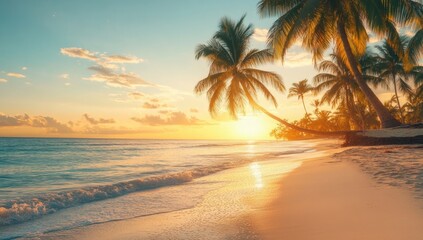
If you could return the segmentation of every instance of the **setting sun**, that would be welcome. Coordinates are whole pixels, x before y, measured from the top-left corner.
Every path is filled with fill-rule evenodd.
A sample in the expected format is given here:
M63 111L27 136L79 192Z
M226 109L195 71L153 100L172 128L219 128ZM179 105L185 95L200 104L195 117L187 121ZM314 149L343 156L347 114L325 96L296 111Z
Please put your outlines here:
M254 115L246 115L248 116L243 116L239 117L239 120L235 123L236 125L238 135L239 134L240 138L247 139L255 139L260 138L260 137L265 131L264 123L261 119Z

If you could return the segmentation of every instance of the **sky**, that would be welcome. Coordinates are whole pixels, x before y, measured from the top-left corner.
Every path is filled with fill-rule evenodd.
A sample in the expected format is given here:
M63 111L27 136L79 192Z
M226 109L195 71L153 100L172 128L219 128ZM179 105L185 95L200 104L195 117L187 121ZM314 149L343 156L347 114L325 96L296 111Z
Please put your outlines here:
M0 5L0 127L0 136L125 138L196 139L270 139L269 133L277 123L260 113L249 112L235 121L222 109L220 116L212 118L207 111L208 105L206 96L193 94L195 83L208 75L208 62L194 59L195 46L206 43L217 29L219 21L224 15L236 20L246 13L245 22L254 24L255 32L251 44L251 48L264 48L267 30L273 22L273 18L262 18L256 13L257 0L218 0L210 1L186 0L182 1L166 0L151 1L141 0L89 0L53 0L32 1L16 0L1 0ZM311 79L316 74L309 54L295 45L288 53L284 67L280 64L264 66L263 69L273 71L281 75L287 88L304 78ZM287 98L287 94L276 93L279 105L277 109L264 100L261 104L284 119L295 120L304 116L303 106L296 98ZM311 109L310 103L318 97L308 96L305 103Z

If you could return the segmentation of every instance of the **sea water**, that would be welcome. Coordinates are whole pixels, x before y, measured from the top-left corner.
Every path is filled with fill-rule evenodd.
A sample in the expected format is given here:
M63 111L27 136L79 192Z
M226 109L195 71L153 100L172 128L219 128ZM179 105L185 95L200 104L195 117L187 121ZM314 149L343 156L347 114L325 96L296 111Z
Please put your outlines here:
M225 170L235 168L249 163L276 159L282 156L313 151L314 143L305 141L288 142L274 141L217 141L195 140L150 140L96 139L52 139L30 138L0 138L0 239L11 239L21 237L29 237L44 233L57 231L110 221L119 220L191 208L200 202L203 195L220 186L216 181L201 181L202 178Z

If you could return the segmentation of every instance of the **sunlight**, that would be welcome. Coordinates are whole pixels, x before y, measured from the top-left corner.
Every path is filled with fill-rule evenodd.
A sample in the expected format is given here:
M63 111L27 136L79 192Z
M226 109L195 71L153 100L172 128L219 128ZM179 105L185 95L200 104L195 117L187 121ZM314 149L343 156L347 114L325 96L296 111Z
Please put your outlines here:
M236 121L236 125L237 131L240 137L244 139L256 139L260 137L263 133L265 131L263 122L256 116L254 115L248 115L246 116L241 116L237 122Z
M262 175L260 165L256 162L254 162L250 164L250 168L255 179L255 187L259 189L263 188L264 184L263 186Z

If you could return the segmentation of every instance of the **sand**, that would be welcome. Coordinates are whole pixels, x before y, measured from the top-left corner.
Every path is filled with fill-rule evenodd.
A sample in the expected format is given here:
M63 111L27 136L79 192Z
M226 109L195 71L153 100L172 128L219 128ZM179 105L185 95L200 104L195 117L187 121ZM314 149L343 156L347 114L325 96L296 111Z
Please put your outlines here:
M380 149L376 152L378 160L373 161L374 156L370 155L371 151L364 152L359 148L355 148L343 155L343 159L337 158L320 158L306 163L278 183L279 188L273 201L253 215L254 225L261 239L320 240L351 240L355 239L366 240L382 239L387 240L401 239L414 240L423 239L423 203L415 198L412 191L405 190L402 184L397 184L395 188L392 184L377 183L374 178L373 171L369 170L367 174L354 162L347 160L350 154L362 152L365 157L361 160L375 162L390 161L389 156L383 154ZM419 158L419 153L413 152L415 158ZM390 169L391 174L400 170ZM406 175L406 172L400 172Z
M423 202L418 197L422 167L420 163L423 148L391 147L334 149L340 143L332 142L322 144L320 149L333 149L322 154L307 153L294 156L302 163L294 166L284 166L277 162L255 163L236 169L229 170L209 177L214 180L228 181L225 187L210 191L195 208L120 221L111 222L42 235L39 239L239 239L340 240L358 240L423 239Z

